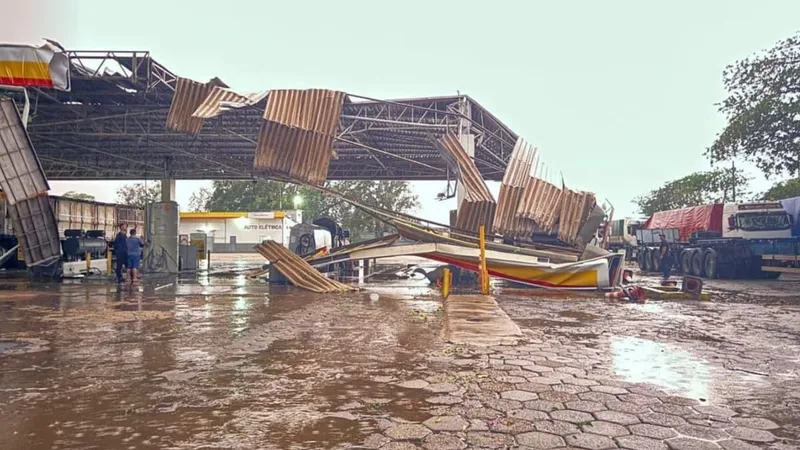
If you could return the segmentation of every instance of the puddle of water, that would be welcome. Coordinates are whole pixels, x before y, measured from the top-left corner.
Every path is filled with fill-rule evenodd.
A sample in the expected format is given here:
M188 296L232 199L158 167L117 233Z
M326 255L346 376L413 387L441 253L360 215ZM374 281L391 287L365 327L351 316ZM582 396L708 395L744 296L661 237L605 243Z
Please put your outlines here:
M597 315L581 311L569 310L566 310L559 312L559 316L564 317L576 319L580 321L588 321L597 319L598 317Z
M539 327L580 327L585 326L583 323L575 321L561 321L544 319L534 318L529 318L527 319L516 319L515 322L522 326L530 328Z
M679 349L673 346L633 337L612 337L611 346L614 372L626 381L634 383L648 383L653 384L686 397L697 399L709 399L710 370L706 363L693 357L690 353Z
M15 350L19 349L25 346L27 344L17 341L0 341L0 354L8 351Z

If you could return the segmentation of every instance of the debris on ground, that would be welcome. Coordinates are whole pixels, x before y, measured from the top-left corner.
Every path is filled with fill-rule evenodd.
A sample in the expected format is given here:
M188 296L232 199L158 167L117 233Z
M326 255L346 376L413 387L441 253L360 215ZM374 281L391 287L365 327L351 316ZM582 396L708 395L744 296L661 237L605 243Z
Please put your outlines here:
M318 293L345 292L356 290L356 288L349 286L326 277L316 269L310 265L299 256L293 253L281 244L274 241L265 241L255 247L257 251L269 261L271 265L282 274L294 285Z

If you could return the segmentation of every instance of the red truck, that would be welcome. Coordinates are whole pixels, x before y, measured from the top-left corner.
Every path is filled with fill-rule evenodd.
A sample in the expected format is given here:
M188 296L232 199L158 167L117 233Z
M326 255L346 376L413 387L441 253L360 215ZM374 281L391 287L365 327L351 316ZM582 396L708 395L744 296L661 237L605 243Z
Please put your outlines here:
M661 234L666 236L677 269L686 274L710 278L777 278L782 273L800 273L800 262L798 258L798 239L792 237L792 227L794 219L782 206L780 202L763 202L756 203L704 205L654 213L637 233L637 260L642 271L653 272L660 270L660 264L658 248Z

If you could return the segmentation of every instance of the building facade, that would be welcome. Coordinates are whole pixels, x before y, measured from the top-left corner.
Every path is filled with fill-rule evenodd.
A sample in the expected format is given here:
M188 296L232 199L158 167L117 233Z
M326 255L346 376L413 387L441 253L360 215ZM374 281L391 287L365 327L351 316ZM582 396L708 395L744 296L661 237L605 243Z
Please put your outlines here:
M291 228L302 220L302 211L293 210L291 211L254 212L181 212L179 226L180 240L182 244L188 244L192 233L206 233L209 250L219 253L239 253L254 252L253 246L268 239L289 246Z

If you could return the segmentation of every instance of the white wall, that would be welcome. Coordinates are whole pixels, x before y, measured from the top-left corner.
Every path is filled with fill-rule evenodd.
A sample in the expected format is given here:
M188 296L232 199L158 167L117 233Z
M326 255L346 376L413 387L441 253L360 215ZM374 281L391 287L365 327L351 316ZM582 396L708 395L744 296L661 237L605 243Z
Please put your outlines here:
M263 218L207 219L202 218L181 218L179 228L181 234L204 232L213 237L213 243L230 243L231 236L236 236L236 244L256 244L266 240L273 240L283 244L288 238L288 230L295 223L289 219Z

